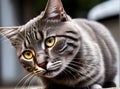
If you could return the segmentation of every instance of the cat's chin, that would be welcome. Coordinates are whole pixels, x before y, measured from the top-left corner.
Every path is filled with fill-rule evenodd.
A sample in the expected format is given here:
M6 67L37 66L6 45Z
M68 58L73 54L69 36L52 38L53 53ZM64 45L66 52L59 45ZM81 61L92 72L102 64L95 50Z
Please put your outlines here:
M47 73L43 75L45 76L43 77L50 78L54 78L55 76L51 73Z
M55 71L51 72L46 72L44 75L44 77L49 78L53 78L57 76L58 74L59 76L60 71Z

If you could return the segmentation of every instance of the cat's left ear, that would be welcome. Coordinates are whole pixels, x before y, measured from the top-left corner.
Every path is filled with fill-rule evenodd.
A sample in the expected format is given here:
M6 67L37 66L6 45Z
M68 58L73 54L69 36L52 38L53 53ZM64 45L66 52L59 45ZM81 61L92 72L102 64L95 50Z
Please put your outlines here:
M1 34L9 39L10 43L16 48L20 45L20 41L21 42L19 38L17 37L19 32L17 31L19 31L18 28L20 27L0 27L0 34ZM1 37L0 39L2 39Z
M49 20L53 20L58 21L56 20L60 21L64 21L63 22L68 20L67 14L66 13L63 7L61 0L48 0L48 2L46 6L44 14L42 18L43 19Z

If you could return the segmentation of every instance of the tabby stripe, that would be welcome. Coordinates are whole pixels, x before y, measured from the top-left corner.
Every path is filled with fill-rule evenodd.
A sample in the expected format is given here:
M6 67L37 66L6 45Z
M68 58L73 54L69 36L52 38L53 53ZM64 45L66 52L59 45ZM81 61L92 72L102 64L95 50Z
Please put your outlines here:
M38 36L36 35L39 34L35 31L34 33L36 40L39 40Z
M26 39L29 44L31 43L30 39L27 35L26 38Z
M66 33L78 34L76 32L72 31L66 31Z
M79 47L73 43L66 43L70 46L73 46L74 48Z
M35 40L39 40L42 36L42 34L38 31L34 31L33 33L32 31L33 37Z
M29 36L28 38L29 34L28 33L24 42L24 45L26 49L31 42Z
M65 51L68 47L66 44L61 50L58 51L61 52Z
M27 45L25 44L27 44L25 40L24 43L24 47L27 48Z
M37 39L35 31L33 31L32 34L33 35L33 39Z
M56 35L56 37L65 37L71 39L75 41L78 41L78 38L75 38L71 36L63 35Z
M42 31L39 31L41 38L44 38Z
M92 80L92 78L96 80L100 79L99 78L100 73L98 69L94 70L94 69L90 71L89 72L87 75L88 77L87 76L85 80L84 80L86 83L86 80L90 80L90 82L93 82L95 80ZM92 73L90 73L90 72L91 72ZM85 75L84 74L84 76L85 76Z

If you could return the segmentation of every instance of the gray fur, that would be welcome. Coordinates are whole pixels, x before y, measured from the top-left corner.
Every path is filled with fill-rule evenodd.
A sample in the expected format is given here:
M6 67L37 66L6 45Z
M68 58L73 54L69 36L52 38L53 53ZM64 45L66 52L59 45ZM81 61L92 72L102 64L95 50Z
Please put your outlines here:
M114 80L117 72L116 64L118 57L118 48L115 41L112 36L110 32L102 25L96 22L83 19L71 19L65 12L63 8L60 0L49 0L49 1L45 10L41 14L41 15L28 22L28 23L22 26L16 27L5 28L0 28L0 32L5 35L16 48L17 50L17 54L20 61L23 65L25 69L39 77L40 77L43 82L45 89L79 89L85 89L89 88L94 89L104 87L111 87L115 86ZM23 55L23 54L25 50L32 50L34 57L33 57L29 60L26 59ZM54 37L55 38L55 42L53 46L48 48L45 44L46 40L50 38L50 37Z

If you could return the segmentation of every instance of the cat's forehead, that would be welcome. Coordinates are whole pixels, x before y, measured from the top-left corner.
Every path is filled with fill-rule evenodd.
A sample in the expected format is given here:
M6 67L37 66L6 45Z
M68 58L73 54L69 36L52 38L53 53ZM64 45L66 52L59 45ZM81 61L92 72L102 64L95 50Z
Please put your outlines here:
M68 22L62 22L56 23L46 22L48 21L44 22L38 17L35 18L31 20L23 26L22 30L28 30L26 31L30 30L29 31L34 29L35 30L44 31L42 32L50 31L48 32L52 31L56 31L54 30L59 31L57 30L69 27L68 24L69 26Z
M48 0L48 2L44 11L42 11L40 15L31 20L26 24L24 25L22 30L24 31L25 30L30 31L34 29L34 30L50 33L52 32L57 33L62 33L63 31L63 34L66 29L67 31L69 26L72 30L71 24L66 24L67 22L71 22L71 19L66 13L60 0L55 0L51 1L53 0Z

